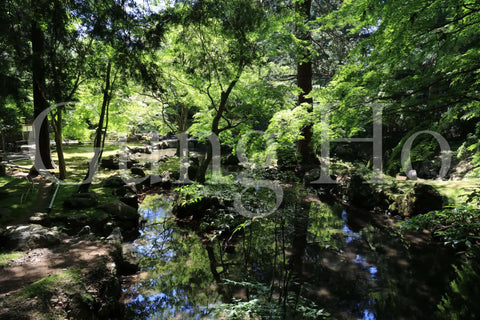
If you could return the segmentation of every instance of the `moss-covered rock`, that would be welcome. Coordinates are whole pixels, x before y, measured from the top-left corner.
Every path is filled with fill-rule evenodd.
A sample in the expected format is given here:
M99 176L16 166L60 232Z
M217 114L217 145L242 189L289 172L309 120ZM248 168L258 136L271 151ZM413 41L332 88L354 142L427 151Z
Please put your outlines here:
M406 217L412 217L417 215L424 214L430 211L441 210L443 207L444 201L444 197L433 187L426 184L418 183L414 185L413 190L407 193L405 197L400 201L399 210L400 214Z
M2 231L0 229L0 246L7 249L14 250L20 250L22 251L37 248L49 247L57 244L67 236L60 232L56 227L52 228L47 228L40 225L31 224L29 225L24 225L10 226Z

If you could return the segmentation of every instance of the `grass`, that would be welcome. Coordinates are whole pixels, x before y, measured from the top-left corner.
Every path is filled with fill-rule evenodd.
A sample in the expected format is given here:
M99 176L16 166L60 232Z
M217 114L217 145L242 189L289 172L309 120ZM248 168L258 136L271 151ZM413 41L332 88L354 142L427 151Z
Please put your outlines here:
M94 302L94 297L88 293L86 285L80 271L75 269L66 270L61 273L47 276L29 285L20 291L0 301L0 305L11 309L9 316L17 316L20 318L28 317L29 319L54 320L66 319L68 317L67 310L56 306L56 301L65 300L69 302L69 310L72 306L72 303L76 305L92 306Z
M38 187L25 179L21 179L7 175L0 177L0 226L4 226L13 222L21 216L27 214L35 201L38 193ZM63 201L77 191L79 185L87 173L88 166L87 164L93 155L92 145L75 145L73 146L64 146L64 152L67 165L67 172L68 176L65 182L74 183L62 185L60 187L53 205L53 213L63 212ZM111 189L106 189L101 186L101 181L117 173L116 171L99 168L90 189L96 193L98 197L99 203L105 203L115 199ZM119 146L111 145L107 145L104 150L103 157L107 157L116 153ZM32 161L28 159L13 162L17 165L28 166L32 166ZM86 210L79 210L79 213L95 214L94 209L88 209ZM52 157L55 162L57 158L56 153L52 151ZM52 172L58 174L58 168Z
M0 206L0 226L5 225L13 221L18 217L27 213L37 197L38 189L33 183L29 182L25 179L20 179L8 176L0 177L0 195L1 199Z
M4 267L5 266L13 259L22 257L25 254L22 252L3 252L1 253L0 254L0 267Z
M18 297L27 298L38 297L42 298L51 295L53 291L58 290L61 288L68 294L73 294L79 291L79 287L83 284L83 280L81 274L79 270L66 270L61 273L48 276L41 279L28 286L20 292L18 293Z

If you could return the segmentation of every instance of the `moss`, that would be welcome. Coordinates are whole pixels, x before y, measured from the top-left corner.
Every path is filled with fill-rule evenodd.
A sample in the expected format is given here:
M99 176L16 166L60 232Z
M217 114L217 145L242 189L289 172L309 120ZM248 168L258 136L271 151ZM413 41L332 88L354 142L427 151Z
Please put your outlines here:
M35 282L24 289L19 293L18 292L18 297L28 298L37 297L45 297L53 295L53 290L65 290L67 294L72 294L78 291L82 285L82 280L81 276L80 271L76 270L67 270L62 273L48 276L41 279Z
M36 319L65 319L73 315L79 315L73 318L90 318L94 309L95 298L87 291L87 286L79 270L71 269L58 274L51 275L43 278L37 281L11 296L7 297L0 304L0 306L5 307L9 310L6 315L11 317L18 316L21 318Z
M1 252L0 255L0 267L6 266L12 259L18 258L23 256L25 254L22 252Z
M4 226L18 218L28 213L29 209L36 199L38 193L38 189L36 185L24 179L20 179L8 176L0 177L0 196L2 200L0 204L0 226Z

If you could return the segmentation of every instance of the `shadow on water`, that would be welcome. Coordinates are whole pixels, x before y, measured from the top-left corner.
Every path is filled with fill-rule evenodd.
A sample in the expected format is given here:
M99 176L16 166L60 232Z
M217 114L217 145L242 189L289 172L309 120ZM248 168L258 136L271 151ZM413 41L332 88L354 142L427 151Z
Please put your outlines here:
M142 257L140 274L124 290L124 298L129 311L128 319L205 319L224 318L228 315L251 315L260 319L321 319L329 314L338 319L430 319L442 294L445 290L452 272L451 268L452 258L439 252L407 250L400 239L387 229L376 228L365 222L359 228L357 216L353 217L340 206L331 206L317 201L287 204L271 216L262 219L246 220L242 224L221 230L229 236L221 237L222 232L203 233L179 227L171 212L172 202L167 196L147 196L140 209L146 222L136 243L138 251ZM213 273L220 275L222 282L215 281Z

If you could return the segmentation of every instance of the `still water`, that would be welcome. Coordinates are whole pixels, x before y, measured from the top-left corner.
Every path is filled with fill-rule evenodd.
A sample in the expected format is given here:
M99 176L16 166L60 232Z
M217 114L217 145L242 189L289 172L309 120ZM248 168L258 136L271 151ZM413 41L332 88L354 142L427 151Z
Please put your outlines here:
M341 205L328 205L319 201L285 206L269 217L252 221L241 217L219 217L192 228L175 220L171 212L172 200L166 195L148 196L139 209L146 222L135 244L141 258L141 272L124 289L124 300L129 311L127 319L244 319L248 313L251 319L320 319L324 318L373 320L378 319L430 319L451 275L451 262L446 255L431 250L411 251L394 232L386 228L377 228L348 212Z

